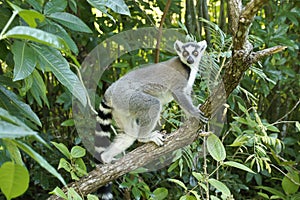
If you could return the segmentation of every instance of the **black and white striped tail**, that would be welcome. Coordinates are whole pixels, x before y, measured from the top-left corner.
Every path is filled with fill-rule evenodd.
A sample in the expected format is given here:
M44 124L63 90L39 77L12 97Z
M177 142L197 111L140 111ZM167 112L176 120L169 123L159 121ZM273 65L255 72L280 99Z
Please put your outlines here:
M110 129L112 118L112 111L111 107L108 106L104 100L103 99L99 106L98 114L96 118L97 122L95 131L94 142L94 146L95 150L94 157L98 160L96 161L102 162L101 158L101 154L110 144ZM110 183L106 185L100 188L99 188L97 192L101 200L111 200L113 199L112 190L112 184Z
M110 144L110 136L111 136L110 132L110 128L112 120L112 111L111 107L108 106L104 100L102 100L99 106L98 115L96 118L97 121L94 139L95 156L94 154L94 156L97 160L101 162L101 154Z

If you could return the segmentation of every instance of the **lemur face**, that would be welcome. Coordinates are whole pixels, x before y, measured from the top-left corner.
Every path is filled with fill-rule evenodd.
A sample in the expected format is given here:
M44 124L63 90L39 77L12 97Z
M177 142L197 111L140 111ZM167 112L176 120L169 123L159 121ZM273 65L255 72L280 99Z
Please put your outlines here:
M174 47L181 61L187 65L193 67L198 67L199 64L203 53L205 50L207 46L207 44L205 40L202 41L197 43L195 42L191 42L183 43L177 40L174 45Z

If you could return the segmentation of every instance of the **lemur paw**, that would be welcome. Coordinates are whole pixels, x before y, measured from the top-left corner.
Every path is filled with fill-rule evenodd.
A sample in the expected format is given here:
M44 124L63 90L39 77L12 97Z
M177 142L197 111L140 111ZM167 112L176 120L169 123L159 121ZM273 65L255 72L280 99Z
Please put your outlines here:
M163 134L158 131L155 131L151 133L149 137L145 138L139 138L138 141L146 143L147 142L153 142L157 145L159 146L163 146L164 144L165 139L166 139L164 134Z
M203 105L201 104L200 104L196 107L199 109L200 113L199 117L200 121L204 123L205 125L206 123L207 125L209 118L208 119L200 109L200 107Z

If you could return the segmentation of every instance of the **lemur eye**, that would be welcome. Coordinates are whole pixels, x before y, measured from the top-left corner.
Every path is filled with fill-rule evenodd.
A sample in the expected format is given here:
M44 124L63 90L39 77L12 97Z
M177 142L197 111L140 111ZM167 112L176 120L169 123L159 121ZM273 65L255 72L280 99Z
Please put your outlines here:
M193 54L194 56L198 56L199 52L198 54L198 51L194 51Z
M186 51L184 51L183 54L184 57L186 57L190 54Z

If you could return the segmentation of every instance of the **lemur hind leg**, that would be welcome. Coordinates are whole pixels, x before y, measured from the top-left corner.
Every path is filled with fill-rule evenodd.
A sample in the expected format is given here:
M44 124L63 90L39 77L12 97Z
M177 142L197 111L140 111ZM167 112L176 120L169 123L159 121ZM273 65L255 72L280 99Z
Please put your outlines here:
M164 135L162 134L158 131L153 131L155 128L158 122L162 108L162 106L160 100L155 97L152 96L147 94L143 94L144 104L145 105L140 106L140 109L134 108L138 110L136 114L136 118L139 126L138 141L146 143L147 142L153 142L159 146L162 146L163 144L164 139Z
M119 128L121 129L122 133L120 133L115 137L113 141L107 149L101 154L101 158L103 162L108 163L109 163L114 160L114 157L123 152L133 144L137 138L138 130L138 126L135 119L128 116L123 113L114 113L114 115L118 116L117 119L117 123Z

